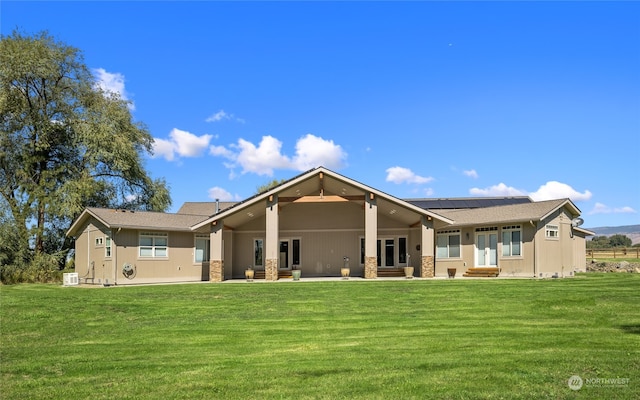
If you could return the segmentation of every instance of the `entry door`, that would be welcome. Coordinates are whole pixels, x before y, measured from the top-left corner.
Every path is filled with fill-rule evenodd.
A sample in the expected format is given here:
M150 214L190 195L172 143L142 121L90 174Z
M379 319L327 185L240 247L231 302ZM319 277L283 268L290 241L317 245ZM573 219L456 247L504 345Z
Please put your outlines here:
M497 233L476 233L476 267L497 267Z
M395 239L377 239L377 263L378 267L394 267L395 263Z

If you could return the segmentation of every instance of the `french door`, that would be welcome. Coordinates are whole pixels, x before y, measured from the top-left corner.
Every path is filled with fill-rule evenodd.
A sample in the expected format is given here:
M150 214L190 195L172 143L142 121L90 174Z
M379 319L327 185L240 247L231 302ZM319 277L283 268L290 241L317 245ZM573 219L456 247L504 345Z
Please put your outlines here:
M483 233L476 233L476 254L475 261L476 267L497 267L497 233Z
M300 247L301 239L281 239L279 246L279 269L291 269L293 265L300 265Z

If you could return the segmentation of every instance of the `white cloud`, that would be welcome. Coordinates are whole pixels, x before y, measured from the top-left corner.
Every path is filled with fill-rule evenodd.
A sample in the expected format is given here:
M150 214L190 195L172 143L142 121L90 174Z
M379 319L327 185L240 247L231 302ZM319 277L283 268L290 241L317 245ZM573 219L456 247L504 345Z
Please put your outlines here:
M430 177L424 177L417 175L409 169L402 167L397 166L386 169L387 174L386 181L391 182L398 184L404 183L421 184L432 182L434 178Z
M573 201L584 201L588 200L592 197L592 193L587 190L583 193L577 191L567 184L555 181L550 181L543 185L535 192L530 193L529 195L533 200L537 201L557 199L565 198L569 198Z
M252 143L243 139L238 139L238 144L233 146L240 150L236 157L236 161L242 168L244 173L251 172L261 175L273 176L273 169L287 169L292 167L291 161L285 156L281 154L282 142L271 136L264 136L261 141L258 148Z
M293 164L297 170L304 171L315 167L324 166L330 169L339 169L343 167L343 163L346 158L346 153L342 150L341 146L337 145L331 140L326 140L308 133L307 135L298 140L296 144L296 155L293 160Z
M489 197L500 196L520 196L527 195L527 192L511 187L510 187L503 183L498 184L485 189L475 188L470 189L470 194L477 196Z
M153 157L157 157L161 156L170 161L174 160L176 155L184 157L198 157L202 155L207 148L213 136L208 134L197 136L189 132L174 128L169 135L169 140L154 138L153 151Z
M223 146L211 146L209 149L209 153L212 155L217 156L221 156L228 159L235 159L235 155L232 151L228 149Z
M469 177L476 179L478 178L478 175L476 171L472 169L473 170L467 170L463 171L463 174Z
M209 117L204 121L207 122L215 122L220 121L224 119L228 119L230 118L228 114L223 110L220 110Z
M601 203L597 202L594 207L589 213L589 215L600 214L623 213L637 213L637 211L630 207L626 206L618 208L613 208Z
M221 109L213 114L209 117L205 119L205 122L218 122L224 120L234 120L238 122L242 123L246 122L243 119L235 117L234 114L232 114L228 113Z
M98 88L108 93L116 93L124 100L129 102L129 110L135 110L135 106L131 100L130 102L129 96L125 88L125 77L120 73L111 73L102 68L93 69L94 76L97 80L95 84Z
M208 189L208 194L209 198L216 200L217 199L221 201L240 201L241 199L238 194L234 195L222 188L216 186Z
M167 140L158 138L154 138L153 149L153 153L152 158L160 157L164 157L168 161L173 161L175 157L174 142Z
M275 169L290 169L302 171L319 166L324 166L328 168L337 169L342 167L347 156L340 146L335 144L332 140L327 140L308 134L298 140L296 144L296 153L292 158L282 153L282 142L271 136L263 136L258 146L244 139L239 139L237 143L228 147L220 146L211 146L208 151L211 155L224 157L234 162L224 165L230 169L240 165L243 173L254 173L258 175L272 176Z
M528 196L535 201L540 201L556 199L569 198L573 201L582 201L589 200L593 194L587 190L583 193L577 191L567 184L555 181L550 181L539 187L537 191L533 192L529 192L508 186L502 183L484 189L478 188L473 188L469 190L470 194L478 196Z

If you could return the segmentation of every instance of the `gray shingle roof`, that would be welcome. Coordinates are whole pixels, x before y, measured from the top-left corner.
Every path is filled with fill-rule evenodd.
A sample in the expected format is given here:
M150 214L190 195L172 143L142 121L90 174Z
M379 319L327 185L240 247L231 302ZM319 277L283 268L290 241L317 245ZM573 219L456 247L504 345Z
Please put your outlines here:
M160 230L189 231L191 226L205 219L207 216L199 215L178 214L157 212L120 210L97 208L89 208L85 210L111 228L152 229Z
M185 202L176 213L180 214L201 215L208 216L206 217L213 215L216 211L216 202ZM236 204L236 202L219 202L219 210L223 210L232 206Z
M479 225L486 224L495 224L528 221L531 220L538 221L570 200L566 199L558 199L554 200L527 203L481 208L449 210L431 210L455 221L451 226Z

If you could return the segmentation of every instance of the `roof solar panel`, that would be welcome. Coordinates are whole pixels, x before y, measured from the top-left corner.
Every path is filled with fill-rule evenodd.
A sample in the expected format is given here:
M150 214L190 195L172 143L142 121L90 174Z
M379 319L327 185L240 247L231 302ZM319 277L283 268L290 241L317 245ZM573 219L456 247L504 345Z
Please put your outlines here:
M498 198L488 197L486 198L455 198L433 199L408 199L406 201L418 207L425 209L462 209L481 208L497 206L530 203L533 201L528 197L502 197Z

